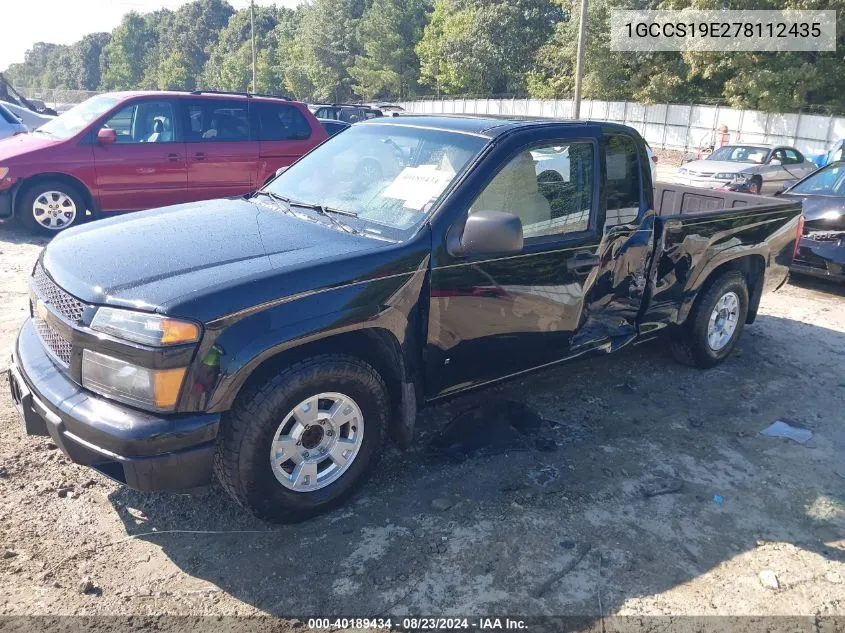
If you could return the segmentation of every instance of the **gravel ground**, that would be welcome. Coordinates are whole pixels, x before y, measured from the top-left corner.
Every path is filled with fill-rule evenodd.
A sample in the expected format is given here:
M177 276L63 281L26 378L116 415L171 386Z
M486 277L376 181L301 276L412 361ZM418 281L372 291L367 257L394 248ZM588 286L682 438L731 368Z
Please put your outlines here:
M842 402L845 392L845 291L839 286L798 279L763 301L758 322L746 329L737 352L716 370L700 371L676 365L660 344L643 345L610 358L589 359L424 411L417 441L410 451L388 450L373 480L344 508L297 526L272 526L251 518L215 489L200 497L134 493L68 461L47 438L24 438L7 394L0 399L0 614L273 615L285 616L419 614L578 614L593 618L610 615L845 615L845 433ZM28 273L45 242L0 224L1 270L0 347L8 350L26 313ZM495 429L488 444L465 456L441 449L454 434L468 434L476 424ZM758 435L776 419L788 420L814 433L807 445Z

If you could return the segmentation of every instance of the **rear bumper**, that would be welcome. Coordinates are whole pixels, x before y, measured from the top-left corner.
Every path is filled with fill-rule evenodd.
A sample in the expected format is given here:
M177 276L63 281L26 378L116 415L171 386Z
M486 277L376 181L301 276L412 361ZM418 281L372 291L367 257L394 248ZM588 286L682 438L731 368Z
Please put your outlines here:
M212 480L212 466L216 437L220 419L219 414L205 414L160 416L119 405L84 390L64 374L47 355L31 321L27 321L20 333L15 348L9 373L10 388L25 431L29 435L49 435L57 445L73 462L88 466L117 481L137 490L181 490L208 486Z
M845 236L839 240L817 240L803 237L799 245L799 249L791 267L792 272L835 281L845 281Z

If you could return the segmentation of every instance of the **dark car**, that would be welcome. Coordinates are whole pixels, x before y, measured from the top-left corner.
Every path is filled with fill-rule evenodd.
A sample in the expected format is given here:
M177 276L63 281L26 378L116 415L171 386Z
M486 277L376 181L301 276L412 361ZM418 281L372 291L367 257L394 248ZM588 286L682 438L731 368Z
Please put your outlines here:
M845 162L841 161L829 164L785 190L779 197L787 199L800 200L803 205L804 228L799 248L792 266L794 272L837 281L845 281Z
M209 485L214 474L237 502L265 519L296 522L343 502L370 473L389 436L402 447L411 442L419 408L471 390L591 354L605 354L663 335L682 362L713 368L732 352L746 323L754 322L762 292L779 288L788 278L801 210L797 202L667 185L653 188L645 144L635 129L607 123L408 116L363 122L321 144L254 195L170 207L80 226L58 236L42 252L31 277L31 314L18 336L9 373L12 394L28 434L48 434L71 459L139 490L187 489ZM550 148L568 156L553 184L543 182L536 173L535 154Z
M14 216L27 227L52 235L83 221L87 209L95 216L247 193L260 187L282 166L289 165L328 137L304 104L280 98L237 93L144 91L101 94L91 98L45 124L31 134L14 137L0 144L0 217Z
M362 105L348 104L340 104L322 105L315 106L314 115L319 119L330 119L342 121L350 124L385 116L381 110Z
M318 119L319 123L323 126L329 136L333 136L349 128L351 124L343 121L331 119Z

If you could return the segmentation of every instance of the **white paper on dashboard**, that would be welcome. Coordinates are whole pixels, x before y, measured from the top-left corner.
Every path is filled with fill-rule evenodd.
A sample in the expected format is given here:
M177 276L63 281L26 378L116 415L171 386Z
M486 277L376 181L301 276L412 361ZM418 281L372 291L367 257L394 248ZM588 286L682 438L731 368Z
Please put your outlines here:
M432 199L439 196L454 176L454 172L438 169L438 165L422 165L418 167L406 167L384 191L381 196L402 200L404 208L420 210Z

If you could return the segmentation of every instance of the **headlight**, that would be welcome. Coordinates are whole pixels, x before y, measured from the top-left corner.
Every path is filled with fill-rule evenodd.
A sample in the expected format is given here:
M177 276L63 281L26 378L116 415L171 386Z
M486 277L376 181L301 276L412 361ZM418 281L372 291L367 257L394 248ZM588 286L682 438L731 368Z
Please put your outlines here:
M714 174L713 178L717 180L733 180L737 174L732 172L722 172Z
M681 168L678 170L678 174L687 174L688 172L689 171L685 168Z
M1 179L5 178L8 174L9 172L9 168L7 167L0 167L0 179Z
M91 323L91 329L121 338L139 343L157 347L197 342L200 337L200 328L197 324L148 313L135 312L127 310L108 308L99 308L96 313Z
M115 358L84 348L82 362L82 383L85 388L112 399L143 409L155 411L171 411L175 407L187 368L161 369L157 370L140 367Z

